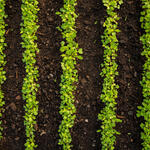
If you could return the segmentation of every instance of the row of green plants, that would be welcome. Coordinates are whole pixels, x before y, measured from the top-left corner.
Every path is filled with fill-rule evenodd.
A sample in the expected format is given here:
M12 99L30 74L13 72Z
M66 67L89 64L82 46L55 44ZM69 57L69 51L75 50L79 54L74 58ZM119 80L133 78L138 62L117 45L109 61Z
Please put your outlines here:
M102 71L100 74L103 79L104 79L102 88L102 92L100 96L100 99L105 105L98 115L98 120L102 121L101 122L101 128L97 131L101 133L101 138L102 150L113 150L116 139L115 135L120 134L114 129L115 127L117 122L121 122L121 120L116 117L116 100L118 93L117 89L120 87L115 83L115 78L118 74L117 68L118 66L116 62L117 53L118 49L118 41L116 35L119 31L118 27L118 23L119 17L117 16L116 9L120 9L120 5L124 2L121 0L103 0L103 2L104 6L108 9L106 9L108 15L103 25L104 29L105 27L104 33L101 37L102 43L103 48L104 46L104 57L103 55L104 61L102 65L101 63Z
M3 131L1 118L2 116L3 111L4 113L4 109L3 107L5 103L4 99L3 101L4 95L2 91L2 85L6 79L6 75L5 77L6 71L5 73L4 68L5 64L6 64L4 51L7 44L5 42L5 29L6 25L4 19L8 16L5 13L5 0L0 0L0 140L2 137L2 131Z
M22 18L21 29L20 34L21 32L22 41L21 43L23 48L25 49L23 55L23 62L25 63L25 67L26 75L24 79L22 90L22 94L24 101L25 99L25 104L24 108L25 108L24 124L26 128L25 130L26 132L26 138L25 149L28 150L34 150L37 146L35 142L35 137L34 133L35 129L34 127L36 123L36 117L38 114L38 102L36 99L36 93L38 89L39 85L37 82L38 80L38 76L39 76L37 67L35 66L36 62L36 54L39 53L39 48L38 50L37 45L35 42L37 39L36 33L39 26L37 24L38 21L37 14L39 10L38 5L38 1L36 0L22 0L21 8L22 12Z
M60 90L61 98L60 111L59 111L62 117L62 119L61 123L59 127L59 137L60 135L59 143L63 148L65 150L71 150L72 145L71 144L72 140L70 130L73 126L74 125L74 121L76 117L75 112L76 114L76 109L74 103L75 99L74 94L74 92L76 89L75 83L78 82L78 76L76 67L75 67L77 58L78 59L82 59L82 56L79 54L82 54L82 49L79 49L77 44L75 40L77 31L75 29L75 23L77 16L75 12L75 7L77 4L77 0L64 0L64 4L63 8L61 8L59 12L55 13L60 16L62 20L62 24L60 28L59 26L58 28L62 34L63 39L61 42L61 48L60 48L62 59L61 65L63 73L62 73L61 77Z
M143 99L142 106L138 106L137 116L139 117L143 117L144 119L144 123L140 123L142 124L140 125L143 130L143 131L141 134L141 138L143 141L142 146L143 144L143 150L150 150L150 1L148 0L140 0L142 1L142 5L143 11L141 12L141 16L140 20L141 22L141 26L143 29L145 33L141 36L140 40L142 41L143 45L143 49L144 49L141 55L145 57L145 63L143 67L143 75L141 83L141 85L143 89L142 91L143 95Z

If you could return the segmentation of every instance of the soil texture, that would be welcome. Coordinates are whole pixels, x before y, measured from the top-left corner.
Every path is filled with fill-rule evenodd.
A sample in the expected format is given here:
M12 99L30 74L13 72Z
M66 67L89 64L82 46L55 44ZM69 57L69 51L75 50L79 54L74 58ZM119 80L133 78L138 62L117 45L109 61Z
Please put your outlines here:
M97 120L97 116L104 105L100 102L100 97L103 80L100 76L101 69L100 64L103 63L103 49L101 41L101 37L104 31L103 24L107 15L106 10L101 0L77 0L76 12L79 16L76 21L77 36L76 41L83 50L83 59L77 62L77 67L79 75L79 80L75 94L76 118L74 127L71 129L73 150L101 150L100 135L97 131L100 127L101 123ZM118 33L119 47L118 55L117 59L119 76L116 77L116 82L120 87L118 92L117 107L117 117L121 119L123 123L118 123L115 129L122 133L116 137L116 150L140 150L141 148L140 131L141 133L140 124L142 120L136 117L137 106L142 104L142 89L139 83L142 75L142 66L144 63L144 59L141 55L142 50L142 45L139 39L142 34L139 19L140 19L141 3L137 0L124 0L124 3L118 11L118 15L120 16L119 25L120 33ZM58 145L59 133L58 135L58 129L62 119L59 113L60 100L60 77L62 73L61 62L60 43L62 39L62 35L56 28L57 26L61 26L61 18L55 14L63 5L63 0L39 0L39 6L40 10L38 14L39 21L38 23L40 26L37 32L38 41L36 41L41 52L37 56L37 65L39 69L39 81L40 87L37 95L37 99L39 102L39 114L37 117L37 123L35 126L35 139L38 146L36 150L59 150L63 149ZM25 73L24 65L22 61L22 54L24 50L21 47L20 25L21 21L21 0L6 0L6 13L8 17L5 22L9 25L6 30L6 41L8 45L5 51L7 64L5 68L7 79L3 87L5 98L5 112L3 115L4 138L0 143L0 150L24 150L25 136L24 117L24 110L23 106L25 103L22 98L21 90Z
M3 150L19 150L24 149L25 138L24 117L23 119L24 113L24 107L23 109L24 102L22 98L21 90L22 88L23 80L25 73L24 65L22 62L22 54L24 50L24 49L21 48L21 39L20 32L21 12L21 0L7 0L6 5L6 13L9 17L5 20L8 25L6 29L6 40L7 46L5 51L7 64L5 65L6 77L7 79L3 87L5 106L5 112L3 115L3 129L4 127L3 136L4 137L0 145L0 149Z
M117 78L117 82L120 88L118 92L119 94L117 101L118 104L117 109L118 118L122 119L122 123L119 123L116 128L121 134L117 137L116 146L116 150L138 150L142 149L141 145L140 134L141 131L140 126L141 121L140 119L136 117L137 106L141 105L142 101L142 89L139 82L143 78L141 77L142 73L142 66L144 63L144 59L141 55L142 50L142 45L139 39L142 34L142 31L140 27L140 23L139 18L140 20L141 5L140 1L136 0L132 1L124 1L124 3L121 7L121 8L118 12L118 14L120 18L119 24L119 28L121 31L118 35L119 44L118 59L118 65L119 75Z

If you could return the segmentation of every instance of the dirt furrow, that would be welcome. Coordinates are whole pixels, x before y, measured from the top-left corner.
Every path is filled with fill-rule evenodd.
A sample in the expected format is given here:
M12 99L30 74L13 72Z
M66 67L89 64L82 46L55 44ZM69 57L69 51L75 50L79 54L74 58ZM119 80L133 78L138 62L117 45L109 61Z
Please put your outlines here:
M61 0L39 0L39 6L40 10L38 15L39 19L39 23L40 27L37 33L38 37L38 47L40 50L40 52L37 58L37 64L39 68L39 76L40 74L39 80L40 88L37 97L38 102L39 100L39 114L37 119L36 132L36 141L38 145L38 150L46 150L50 149L57 150L61 147L58 146L58 139L59 137L58 132L58 128L61 121L61 116L59 115L60 97L59 90L60 76L62 72L60 62L61 64L61 59L59 49L60 48L61 34L56 28L56 27L61 25L61 18L60 18L55 14L63 5L63 1Z
M74 126L72 130L73 142L73 150L96 150L100 149L100 135L96 132L100 127L100 122L98 122L97 117L101 107L100 100L100 94L102 82L99 75L100 71L100 65L103 61L103 49L101 46L101 37L99 36L103 34L103 27L102 27L104 20L104 15L105 10L100 0L78 0L76 9L79 16L76 23L78 33L76 39L79 45L79 47L83 49L83 60L79 61L77 65L78 70L79 74L79 84L77 85L76 98L77 117Z
M14 0L7 0L6 3L6 8L5 10L8 17L5 22L9 25L8 26L6 30L6 43L9 45L6 47L5 54L7 55L6 59L7 63L5 68L7 80L3 86L5 104L5 112L3 116L3 127L4 125L3 137L4 137L0 145L0 149L3 150L11 150L9 149L16 150L23 150L24 148L25 136L24 126L23 122L24 110L23 106L24 102L22 98L21 91L23 82L24 74L25 74L24 65L22 62L22 52L24 51L21 47L20 25L21 19L21 10L20 8L21 4L21 0L18 1Z
M141 57L142 45L139 39L142 33L142 31L140 27L140 20L139 22L140 17L141 5L139 1L137 0L133 1L129 1L125 0L118 13L120 17L119 25L119 29L122 31L118 34L119 45L118 58L118 65L119 75L117 78L117 82L120 86L118 99L117 100L118 105L117 108L117 112L118 118L122 118L122 123L119 123L116 128L122 134L119 136L117 136L116 146L116 150L140 150L141 148L140 131L141 133L140 126L140 120L136 116L137 105L141 105L142 99L142 89L139 83L141 79L142 67L143 62L143 58Z

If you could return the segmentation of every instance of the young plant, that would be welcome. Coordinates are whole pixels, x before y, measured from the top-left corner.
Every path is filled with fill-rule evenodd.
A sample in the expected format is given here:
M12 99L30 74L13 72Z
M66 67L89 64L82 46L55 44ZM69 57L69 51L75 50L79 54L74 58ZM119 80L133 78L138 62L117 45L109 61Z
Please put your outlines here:
M121 0L103 0L103 4L107 9L108 18L107 16L106 20L103 25L105 28L104 35L102 35L102 42L104 49L104 63L101 65L103 69L100 75L104 78L102 93L100 97L101 101L105 104L105 106L100 112L98 115L98 119L101 121L102 125L100 130L97 131L101 133L101 136L102 150L113 150L114 148L115 141L116 139L115 134L120 134L113 128L115 127L117 122L121 122L121 120L116 118L116 104L117 104L115 100L116 99L118 94L117 90L119 87L115 82L115 78L118 74L117 69L118 64L117 66L116 60L118 48L118 41L116 35L119 31L119 29L117 29L119 17L118 17L116 11L115 13L115 9L119 9L121 4L124 2Z
M145 63L143 66L143 75L141 83L140 81L142 88L143 86L143 97L144 99L142 103L142 106L138 106L137 116L139 117L143 117L145 121L144 123L141 123L141 127L143 130L143 132L141 134L141 138L143 141L142 146L143 144L143 150L150 150L150 1L148 0L141 0L142 2L142 6L143 10L141 13L141 17L140 19L141 23L141 27L144 29L145 33L141 36L140 40L142 41L143 45L143 49L144 49L142 53L140 54L143 56L145 56L146 60L145 59Z
M25 100L26 104L24 107L25 109L25 114L24 118L25 118L24 124L26 128L26 137L27 137L25 145L26 149L27 150L34 150L37 146L35 143L35 141L34 136L35 138L34 131L35 131L34 126L36 123L36 117L38 113L38 102L36 99L36 93L38 89L39 85L37 84L39 73L38 75L38 70L36 66L35 68L36 58L35 60L36 55L39 51L35 42L37 39L36 35L35 35L37 30L39 26L37 25L38 19L37 20L38 6L38 1L36 0L22 0L21 11L22 9L22 20L23 22L21 24L21 35L23 42L21 43L23 48L25 48L25 50L23 54L23 62L25 63L26 75L24 79L23 88L22 86L23 99Z
M4 67L6 63L5 59L5 55L3 51L4 51L7 44L5 42L5 29L6 25L4 19L8 16L5 13L5 0L0 0L0 118L2 117L2 114L4 111L3 105L6 103L3 101L4 95L2 91L2 85L6 79L6 75L5 77L6 72L4 71ZM2 137L2 132L3 130L2 125L2 121L0 120L0 140Z
M72 140L71 135L69 130L73 127L76 114L75 116L76 109L74 105L74 97L73 93L76 89L75 82L78 82L78 78L77 71L75 67L76 63L76 59L82 59L82 57L78 54L82 54L82 49L78 49L78 45L75 41L77 31L75 29L75 21L77 17L76 13L75 12L75 7L77 3L76 0L64 0L64 7L60 9L60 12L55 13L60 16L63 22L60 28L59 26L58 28L61 32L64 40L61 42L61 46L60 50L62 53L62 60L61 65L63 72L61 76L61 81L60 85L61 89L60 90L61 96L60 115L61 113L63 119L59 127L59 133L60 137L59 141L59 145L62 145L63 149L64 150L70 150L72 146L71 143Z

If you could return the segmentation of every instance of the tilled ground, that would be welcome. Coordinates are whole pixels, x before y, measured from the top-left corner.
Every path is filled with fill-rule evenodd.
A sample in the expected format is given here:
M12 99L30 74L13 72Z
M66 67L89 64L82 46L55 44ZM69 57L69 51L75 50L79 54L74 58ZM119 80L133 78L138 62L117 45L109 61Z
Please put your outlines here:
M77 116L74 127L71 130L73 141L73 146L72 150L97 150L101 149L100 136L96 131L100 128L100 123L97 119L97 115L103 106L100 101L100 95L103 81L100 77L101 68L100 65L103 61L103 50L100 36L103 34L104 29L102 26L105 20L106 10L100 0L78 0L78 4L75 11L79 14L79 16L76 22L77 30L78 31L76 40L79 44L79 48L83 48L83 60L77 62L77 67L79 74L79 81L75 95L76 99L75 103L77 110ZM35 127L36 131L36 136L35 138L38 145L37 150L58 150L62 148L58 144L59 135L58 132L58 128L62 118L59 114L60 98L59 90L60 77L62 72L61 67L61 58L59 50L62 37L60 32L55 28L61 25L61 19L55 14L63 5L63 0L39 0L39 4L40 10L38 15L40 28L37 31L38 41L37 41L40 52L37 58L37 64L40 76L39 79L40 88L37 94L37 99L39 102L39 114L37 118L37 123ZM141 104L142 100L142 93L140 84L143 60L140 54L142 50L142 46L139 39L142 33L139 20L141 8L141 4L138 0L132 1L124 0L124 3L118 13L120 17L119 26L121 31L118 35L119 42L118 61L119 68L118 66L119 75L116 79L120 87L117 108L117 116L123 120L122 124L118 123L116 129L122 134L116 138L116 150L141 150L140 131L140 121L136 116L136 112L137 106ZM0 144L0 150L24 150L25 136L25 131L23 121L24 110L23 108L24 102L21 95L21 91L23 80L25 73L24 65L22 62L22 54L25 49L22 49L20 44L21 40L20 33L21 11L21 0L7 0L6 12L8 15L6 22L8 25L6 33L6 42L9 43L5 52L7 56L7 64L5 68L7 72L7 80L4 85L3 88L6 103L5 108L5 114L3 115L4 137Z
M140 124L141 120L138 120L140 119L136 117L136 114L137 106L141 105L142 99L142 89L139 82L140 82L142 73L142 66L144 62L144 58L140 56L143 49L142 50L142 45L139 39L142 34L142 29L141 31L139 19L140 17L141 5L140 1L136 0L132 1L124 1L124 4L120 7L122 8L118 11L119 17L120 15L119 28L121 31L118 35L119 44L118 59L118 65L119 75L117 78L117 83L120 85L119 94L117 101L118 104L117 109L118 118L122 119L122 123L119 123L116 128L121 134L117 136L116 149L119 150L134 150L134 149L138 150L142 149L141 147L140 134L141 130L140 129Z

